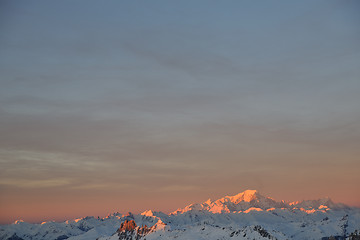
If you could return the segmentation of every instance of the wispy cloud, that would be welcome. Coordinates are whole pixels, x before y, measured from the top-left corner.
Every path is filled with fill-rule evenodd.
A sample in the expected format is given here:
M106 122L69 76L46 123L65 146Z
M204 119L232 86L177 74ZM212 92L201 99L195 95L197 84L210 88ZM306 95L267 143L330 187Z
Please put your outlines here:
M42 180L26 179L12 178L14 179L4 179L0 178L0 185L2 185L20 188L31 188L29 189L36 188L44 188L55 187L70 186L71 184L71 180L69 179L64 178L56 179L46 179Z

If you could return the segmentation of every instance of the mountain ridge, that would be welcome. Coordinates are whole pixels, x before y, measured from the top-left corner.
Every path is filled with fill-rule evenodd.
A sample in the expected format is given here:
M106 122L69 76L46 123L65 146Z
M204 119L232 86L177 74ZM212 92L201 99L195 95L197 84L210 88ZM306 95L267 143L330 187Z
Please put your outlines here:
M193 203L184 207L185 208L180 208L170 213L171 214L180 214L189 211L208 211L214 213L222 213L241 212L249 210L251 208L256 209L261 211L265 211L273 209L284 208L292 210L300 209L298 210L303 211L327 211L333 208L337 209L346 208L350 207L342 203L335 203L328 197L322 198L315 200L305 200L299 201L287 202L283 200L277 201L273 198L264 196L256 190L246 190L244 191L232 196L226 196L213 201L210 199L202 203Z
M169 214L148 210L138 214L125 214L115 213L103 218L88 217L60 222L45 222L41 224L32 224L19 220L12 224L6 225L0 225L0 240L98 240L146 240L156 240L178 239L189 240L206 239L210 240L221 239L309 239L327 239L334 235L339 239L350 239L351 236L360 232L360 208L350 207L340 203L335 203L329 198L323 198L315 200L306 200L294 202L277 201L270 197L264 196L255 190L247 190L231 196L227 196L214 200L209 199L205 202L190 204Z

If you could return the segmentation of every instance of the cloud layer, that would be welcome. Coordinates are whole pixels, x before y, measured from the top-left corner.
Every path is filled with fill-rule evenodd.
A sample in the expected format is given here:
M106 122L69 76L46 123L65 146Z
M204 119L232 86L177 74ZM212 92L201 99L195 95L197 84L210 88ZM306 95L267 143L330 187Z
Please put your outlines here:
M240 192L248 188L261 190L281 199L315 198L325 196L354 205L360 205L360 195L355 190L358 182L360 131L360 74L359 21L356 2L307 2L295 3L281 2L274 4L200 2L195 3L185 2L127 3L111 2L102 4L94 3L3 3L0 43L0 194L1 222L8 222L18 218L34 221L75 217L84 214L102 215L112 211L140 211L149 208L166 211L188 203Z

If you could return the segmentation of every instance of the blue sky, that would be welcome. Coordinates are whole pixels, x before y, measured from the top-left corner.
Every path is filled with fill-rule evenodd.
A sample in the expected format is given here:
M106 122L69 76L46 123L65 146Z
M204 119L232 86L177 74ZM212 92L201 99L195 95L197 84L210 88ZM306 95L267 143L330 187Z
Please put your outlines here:
M151 208L167 211L182 204L239 192L249 188L257 189L278 198L291 199L327 196L354 205L360 205L360 195L354 191L358 182L360 131L360 54L359 3L355 1L225 1L133 1L129 2L115 1L58 1L0 1L0 174L1 208L7 208L6 219L21 217L30 219L51 218L61 219L61 215L50 216L41 199L61 207L69 206L86 198L92 206L104 195L109 195L118 201L105 200L107 207L82 208L88 214L101 214L105 211ZM30 206L29 200L38 213L36 217L23 211ZM68 201L56 202L60 195L68 196ZM133 200L145 197L150 200L146 204ZM159 203L160 197L170 203Z

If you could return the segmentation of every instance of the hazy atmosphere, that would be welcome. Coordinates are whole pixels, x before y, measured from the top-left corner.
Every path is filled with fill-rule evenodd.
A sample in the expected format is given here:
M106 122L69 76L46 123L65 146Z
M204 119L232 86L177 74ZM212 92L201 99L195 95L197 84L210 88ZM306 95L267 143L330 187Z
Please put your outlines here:
M314 199L327 196L337 202L360 206L360 8L359 1L105 1L0 1L0 223L10 223L17 219L33 222L52 220L58 221L87 215L104 216L112 212L140 212L150 209L168 212L191 203L233 194L249 189L255 189L278 200Z

